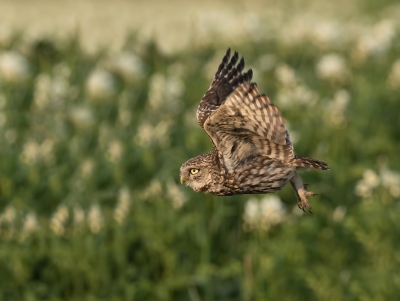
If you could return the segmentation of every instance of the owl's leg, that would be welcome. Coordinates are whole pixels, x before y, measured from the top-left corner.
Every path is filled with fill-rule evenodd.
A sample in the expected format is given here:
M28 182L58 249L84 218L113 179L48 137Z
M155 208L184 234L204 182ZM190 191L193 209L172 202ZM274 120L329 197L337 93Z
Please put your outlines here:
M295 193L298 200L298 207L304 211L305 213L305 209L306 207L311 214L311 208L312 208L307 199L308 198L306 197L318 195L316 193L310 192L306 190L308 184L303 184L303 183L300 177L296 172L295 174L290 180L291 185Z

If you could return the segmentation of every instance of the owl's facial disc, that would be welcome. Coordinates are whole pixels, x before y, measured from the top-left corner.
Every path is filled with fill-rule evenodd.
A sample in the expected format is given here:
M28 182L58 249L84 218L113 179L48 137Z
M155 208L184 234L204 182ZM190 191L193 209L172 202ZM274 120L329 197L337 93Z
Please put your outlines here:
M180 173L180 180L181 184L185 183L186 185L191 186L191 183L196 180L201 178L201 173L202 175L201 169L192 167L188 166L190 167L182 167Z
M191 187L194 191L199 192L204 192L206 186L210 185L211 179L207 167L203 166L197 162L193 162L193 158L184 164L183 164L180 170L180 179L181 183Z

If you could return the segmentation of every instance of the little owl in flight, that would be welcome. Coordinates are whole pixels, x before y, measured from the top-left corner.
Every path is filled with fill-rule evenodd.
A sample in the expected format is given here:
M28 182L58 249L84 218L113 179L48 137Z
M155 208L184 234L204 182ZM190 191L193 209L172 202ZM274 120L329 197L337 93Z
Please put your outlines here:
M231 52L229 48L217 71L207 92L203 97L197 110L197 121L209 136L213 146L213 150L207 153L193 158L184 163L180 169L180 177L181 183L185 183L195 191L221 196L240 194L257 194L270 193L281 190L289 181L297 197L299 209L311 211L311 207L306 197L317 195L312 192L307 191L307 187L296 172L298 168L314 168L322 170L329 170L328 165L324 162L306 157L295 156L289 134L285 127L285 122L278 109L265 94L260 94L256 83L252 83L252 69L242 73L245 64L243 58L238 62L239 56L236 51L231 58Z

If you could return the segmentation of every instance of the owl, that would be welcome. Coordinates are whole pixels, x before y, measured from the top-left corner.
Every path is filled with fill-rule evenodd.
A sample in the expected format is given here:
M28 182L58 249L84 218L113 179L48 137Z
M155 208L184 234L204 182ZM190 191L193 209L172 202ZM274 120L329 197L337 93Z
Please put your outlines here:
M231 58L231 50L228 49L214 77L208 90L202 99L197 110L197 120L200 126L205 130L213 145L212 151L190 159L180 167L180 181L191 187L194 191L221 196L244 194L259 194L272 193L282 189L289 181L298 200L298 207L304 211L312 211L307 198L317 194L306 190L308 185L303 183L297 172L299 168L313 168L321 170L329 170L327 163L314 159L295 155L288 131L285 127L285 121L276 105L272 104L268 96L260 93L256 83L251 82L253 70L243 71L245 64L243 57L239 60L239 56L236 51Z

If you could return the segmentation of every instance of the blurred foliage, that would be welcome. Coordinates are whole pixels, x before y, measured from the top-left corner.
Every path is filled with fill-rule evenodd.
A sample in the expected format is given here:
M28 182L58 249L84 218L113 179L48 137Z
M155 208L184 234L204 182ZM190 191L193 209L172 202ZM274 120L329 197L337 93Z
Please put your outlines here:
M311 199L315 215L304 214L297 208L295 196L289 187L278 193L279 212L267 211L253 223L249 205L259 202L246 196L216 197L196 193L178 184L179 168L187 159L211 149L211 142L195 121L195 111L226 49L224 44L204 45L169 55L162 53L153 42L144 42L132 35L121 52L88 54L81 49L78 38L59 44L51 40L40 40L28 45L17 35L1 48L0 61L0 300L378 300L396 300L400 298L400 176L400 139L400 42L397 23L384 20L361 27L354 33L345 25L288 39L279 32L263 39L252 36L231 46L246 58L246 65L255 71L254 79L280 108L288 123L298 155L310 156L328 162L331 168L329 172L311 171L301 175L319 196ZM279 218L271 221L271 214L279 214Z

